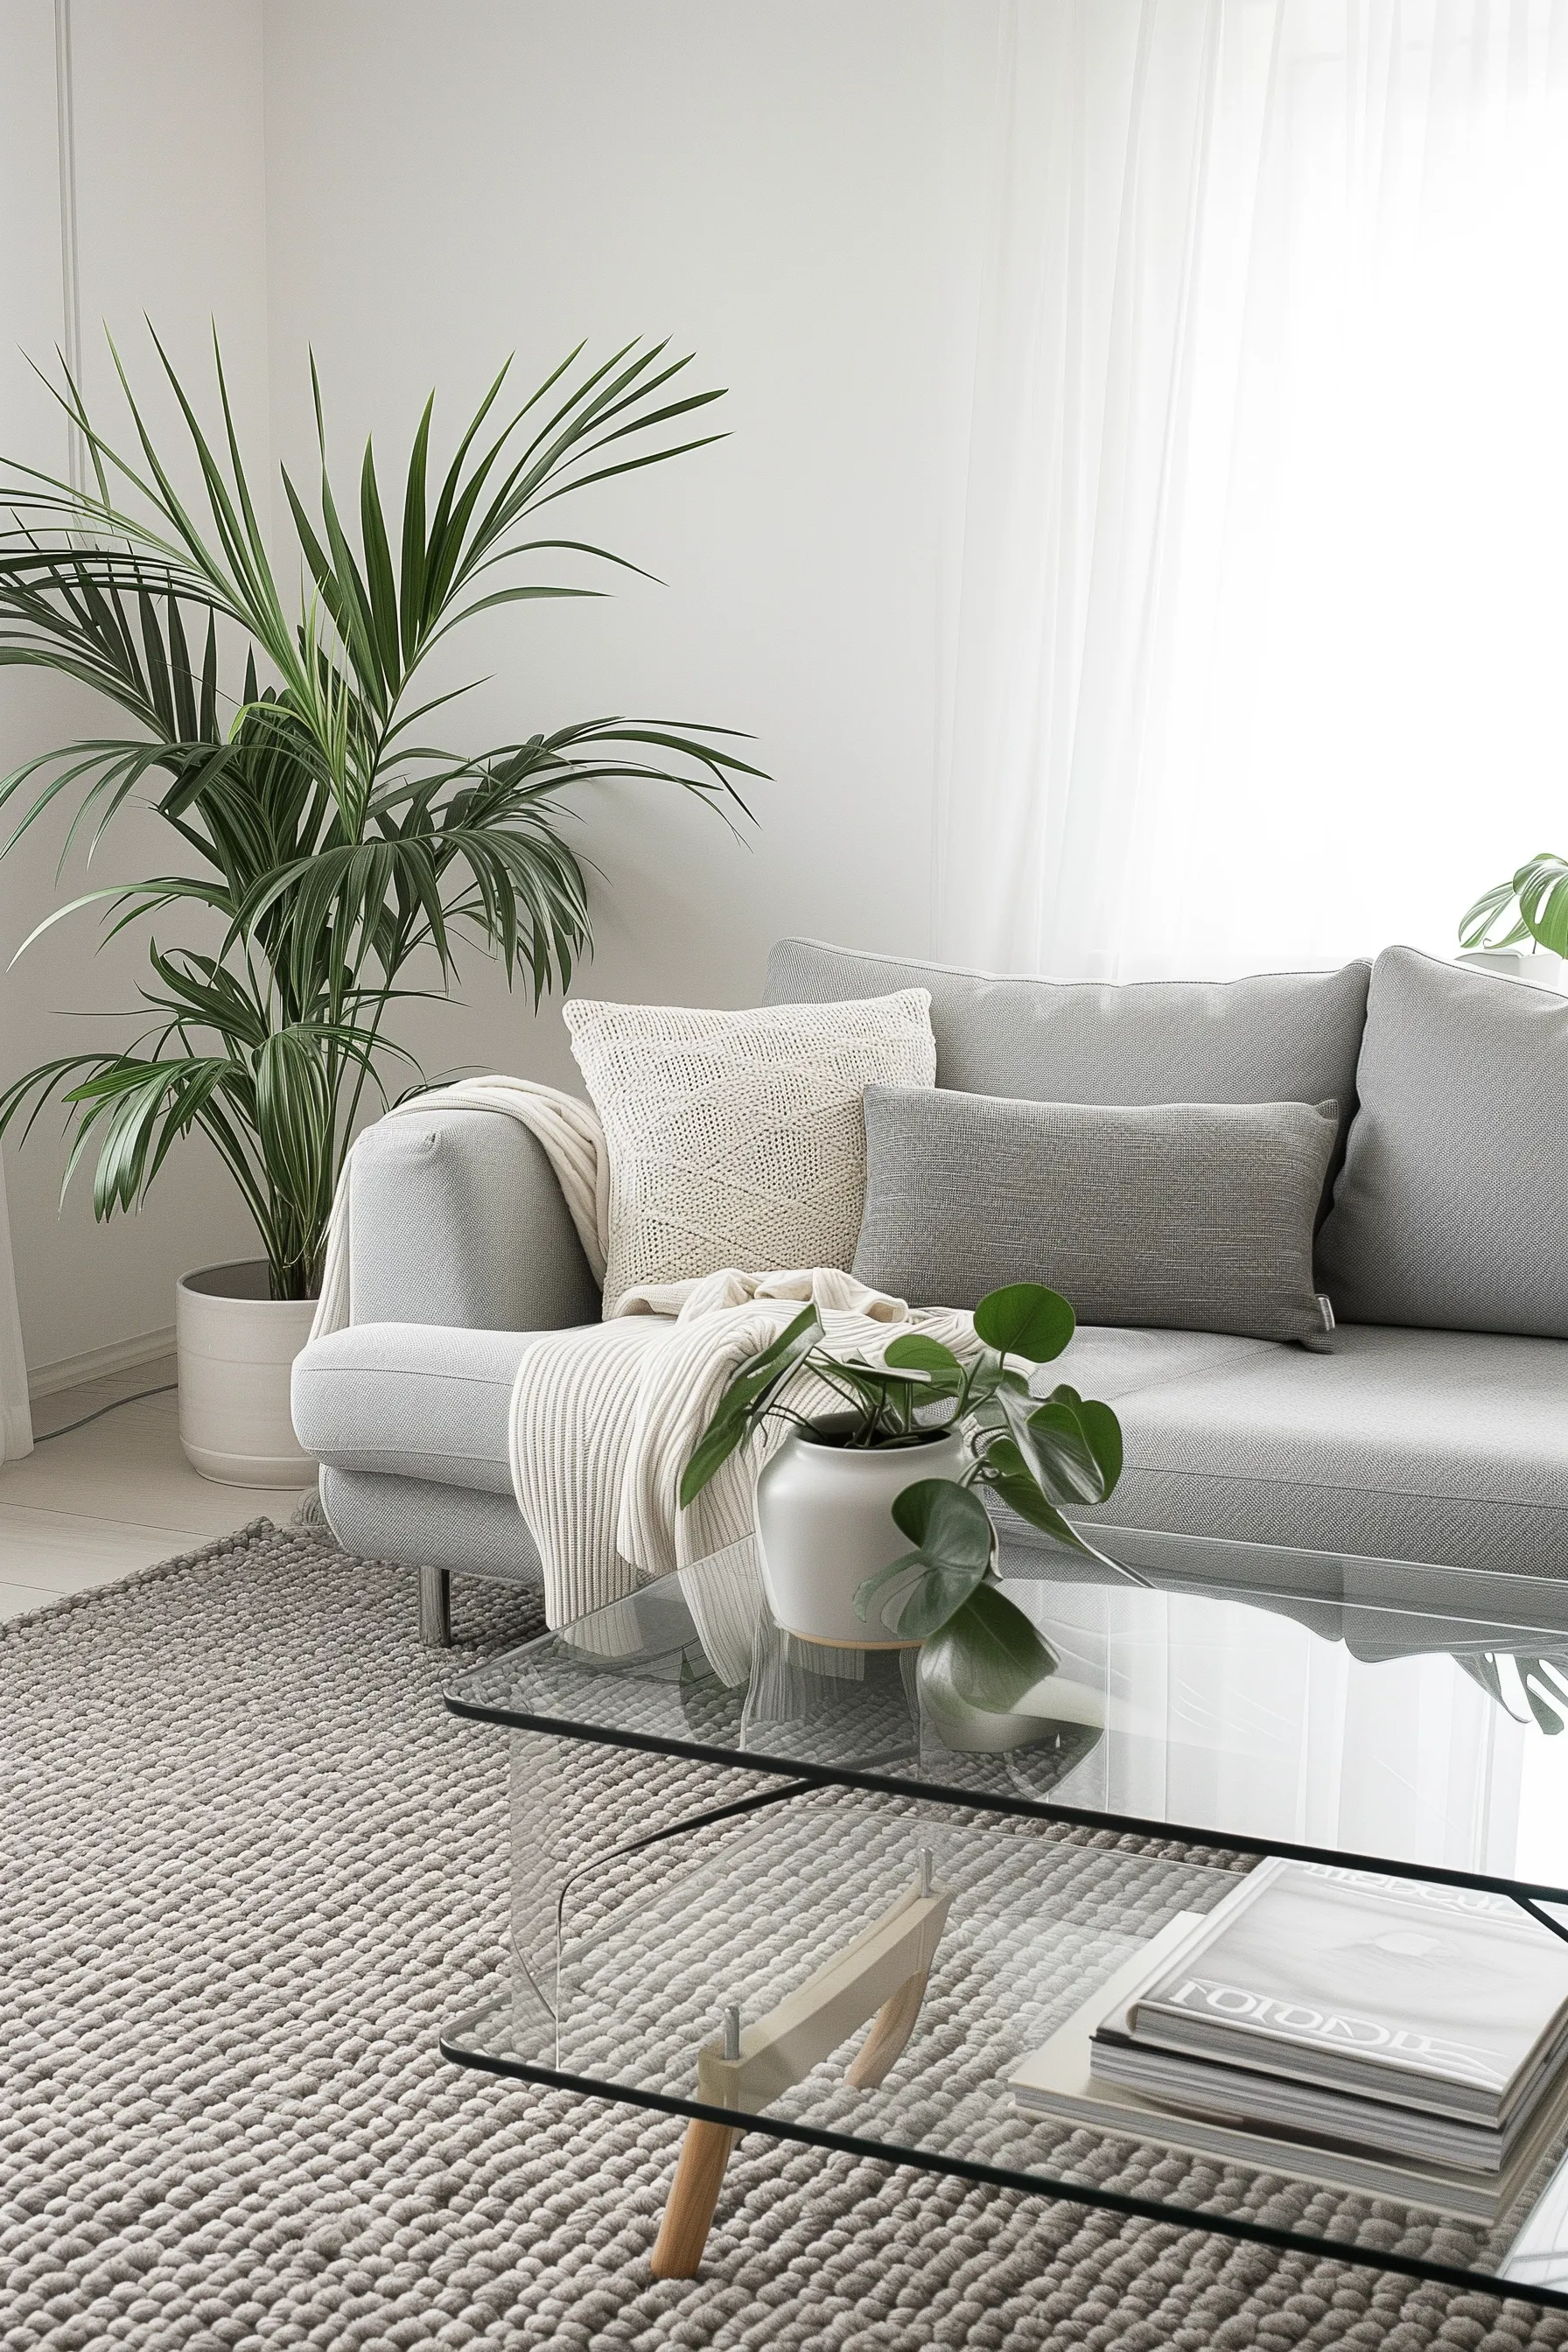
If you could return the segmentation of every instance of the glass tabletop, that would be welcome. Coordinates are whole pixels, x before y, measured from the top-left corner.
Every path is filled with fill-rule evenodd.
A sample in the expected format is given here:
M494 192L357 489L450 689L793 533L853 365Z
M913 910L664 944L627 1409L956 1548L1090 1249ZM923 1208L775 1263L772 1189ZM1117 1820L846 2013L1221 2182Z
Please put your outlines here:
M773 1623L749 1541L474 1668L448 1686L452 1710L511 1730L510 1945L503 1989L442 2037L456 2062L685 2116L696 2126L766 2133L1568 2309L1568 2089L1552 2095L1510 2171L1489 2185L1323 2157L1321 2146L1194 2133L1191 2116L1084 2105L1089 2032L1163 1934L1179 1937L1266 1853L1435 1883L1516 1922L1521 1899L1544 1936L1568 1928L1568 1584L1404 1563L1096 1529L1126 1577L1043 1549L1009 1559L1007 1590L1044 1634L1059 1664L1011 1716L933 1714L911 1654L805 1643ZM1047 2113L1014 2083L1049 2055Z
M1303 1853L1568 1902L1568 1582L1102 1528L1096 1538L1142 1580L1121 1581L1062 1550L1030 1550L1009 1558L1006 1589L1056 1652L1060 1664L1009 1717L932 1712L909 1651L847 1651L805 1643L773 1624L750 1540L644 1588L592 1615L486 1662L448 1687L455 1712L550 1733L1089 1826L1155 1832L1247 1853Z

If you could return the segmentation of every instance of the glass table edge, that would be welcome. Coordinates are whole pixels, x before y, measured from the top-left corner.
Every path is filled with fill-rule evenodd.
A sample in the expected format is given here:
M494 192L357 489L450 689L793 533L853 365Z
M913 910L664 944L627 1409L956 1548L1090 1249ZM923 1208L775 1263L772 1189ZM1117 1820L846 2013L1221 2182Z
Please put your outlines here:
M1069 1805L994 1790L979 1791L849 1766L816 1764L752 1749L723 1748L698 1741L580 1722L466 1700L448 1689L442 1694L447 1709L458 1717L588 1744L667 1756L795 1781L802 1789L845 1787L981 1812L1038 1820L1118 1835L1145 1837L1198 1846L1208 1852L1283 1858L1499 1895L1528 1907L1535 1902L1568 1906L1568 1887L1468 1871L1436 1864L1413 1864L1384 1856ZM1568 1927L1544 1921L1568 1941Z
M483 2009L466 2013L439 2036L442 2058L467 2069L694 2121L710 2122L742 2133L752 2131L837 2153L1081 2206L1331 2261L1351 2262L1360 2267L1568 2314L1568 2290L1480 2270L1468 2269L1285 2229L1228 2214L1203 2214L1089 2183L1070 2183L970 2159L837 2132L782 2116L721 2108L693 2098L558 2070L537 2063L479 2050L459 2038L467 2029L478 2027L490 2012Z
M1237 1552L1261 1562L1315 1560L1350 1565L1362 1571L1392 1570L1397 1578L1419 1577L1484 1584L1489 1580L1510 1595L1526 1587L1562 1602L1563 1579L1522 1570L1491 1570L1447 1562L1418 1560L1389 1554L1360 1554L1316 1545L1290 1545L1244 1538L1203 1536L1086 1519L1086 1532L1109 1543L1131 1538L1135 1543L1153 1536L1174 1555L1190 1550L1194 1558ZM1418 1598L1406 1601L1387 1593L1365 1598L1301 1588L1279 1569L1277 1582L1237 1584L1194 1574L1189 1589L1205 1597L1221 1600L1263 1597L1299 1601L1326 1601L1348 1610L1428 1615L1431 1602ZM1025 1541L1003 1549L1004 1577L1008 1563L1016 1564L1014 1581L1040 1581L1020 1564L1039 1558L1070 1561L1073 1556L1059 1545ZM1563 1628L1549 1608L1542 1619L1500 1614L1476 1618L1466 1611L1456 1617L1456 1622L1481 1622L1534 1635L1560 1635Z

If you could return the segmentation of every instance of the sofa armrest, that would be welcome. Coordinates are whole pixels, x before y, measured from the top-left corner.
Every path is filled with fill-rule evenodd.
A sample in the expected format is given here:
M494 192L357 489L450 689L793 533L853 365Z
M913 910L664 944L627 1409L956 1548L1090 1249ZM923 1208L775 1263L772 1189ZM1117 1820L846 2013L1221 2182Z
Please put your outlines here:
M515 1118L482 1109L433 1108L426 1116L405 1113L368 1130L355 1145L350 1176L350 1320L434 1324L478 1329L541 1330L598 1320L603 1302L549 1160L539 1140Z

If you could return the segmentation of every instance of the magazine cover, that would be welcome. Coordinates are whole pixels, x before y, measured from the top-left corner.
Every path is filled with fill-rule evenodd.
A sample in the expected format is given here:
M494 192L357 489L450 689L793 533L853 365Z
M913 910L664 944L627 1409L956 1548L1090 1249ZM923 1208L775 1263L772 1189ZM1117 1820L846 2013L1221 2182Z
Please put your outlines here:
M1503 1896L1299 1862L1265 1863L1129 2005L1124 2030L1134 2039L1391 2096L1412 2097L1422 2084L1463 2113L1496 2122L1526 2093L1568 2028L1568 1945Z

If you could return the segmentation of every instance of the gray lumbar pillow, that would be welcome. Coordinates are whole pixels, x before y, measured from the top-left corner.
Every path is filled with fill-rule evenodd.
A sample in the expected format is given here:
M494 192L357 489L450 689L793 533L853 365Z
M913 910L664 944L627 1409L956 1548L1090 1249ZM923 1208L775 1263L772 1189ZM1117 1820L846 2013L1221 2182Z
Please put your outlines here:
M1568 1090L1568 1003L1553 992L1461 968L1405 947L1385 950L1374 965L1358 1078L1361 1104L1319 1250L1323 1280L1341 1320L1568 1338L1568 1187L1563 1175L1563 1105Z
M867 1206L852 1271L860 1280L922 1305L972 1307L990 1289L1019 1280L1043 1281L1066 1296L1083 1324L1172 1328L1295 1341L1321 1349L1330 1344L1313 1276L1313 1228L1339 1124L1335 1103L1190 1104L1126 1107L1027 1102L941 1089L871 1087L866 1091Z

